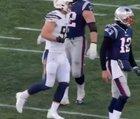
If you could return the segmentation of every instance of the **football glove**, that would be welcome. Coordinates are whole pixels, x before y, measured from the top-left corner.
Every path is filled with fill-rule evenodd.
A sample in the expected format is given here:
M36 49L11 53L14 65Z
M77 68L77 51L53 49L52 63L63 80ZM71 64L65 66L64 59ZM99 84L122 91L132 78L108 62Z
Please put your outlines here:
M98 54L97 56L97 44L93 43L91 43L86 55L88 55L86 56L92 60L95 60L93 59L97 58Z
M133 71L138 75L136 76L140 76L140 67L136 66L134 68L133 66Z
M45 39L40 36L42 35L39 35L37 39L37 45L39 45L44 42L45 42Z
M60 43L64 43L65 42L65 38L63 38L59 36L57 38L56 36L56 41Z

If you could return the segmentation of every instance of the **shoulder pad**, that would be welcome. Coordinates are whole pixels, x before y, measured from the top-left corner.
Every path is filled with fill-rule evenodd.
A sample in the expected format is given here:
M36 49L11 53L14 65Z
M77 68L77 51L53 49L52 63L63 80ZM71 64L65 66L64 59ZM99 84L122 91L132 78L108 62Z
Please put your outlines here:
M109 33L109 35L112 35L114 33L115 34L115 38L117 38L118 34L118 31L115 26L117 25L115 24L108 24L107 26L106 24L105 31Z

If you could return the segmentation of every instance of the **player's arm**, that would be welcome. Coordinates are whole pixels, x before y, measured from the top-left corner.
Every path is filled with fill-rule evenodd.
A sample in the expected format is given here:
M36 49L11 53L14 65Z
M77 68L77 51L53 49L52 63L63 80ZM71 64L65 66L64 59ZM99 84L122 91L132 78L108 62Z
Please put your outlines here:
M90 39L91 41L90 46L87 52L87 56L91 59L93 60L94 59L98 56L97 53L97 31L96 22L93 10L93 5L92 7L91 3L84 3L88 5L85 5L85 8L83 8L83 14L82 12L83 17L85 20L90 32Z
M97 41L97 29L95 17L93 11L85 10L83 12L83 16L86 22L90 32L90 37L91 43L95 43L96 45Z
M60 37L57 37L53 35L54 29L55 31L56 23L53 21L49 21L45 22L42 28L41 33L41 37L42 37L47 40L57 42L63 43L64 41L64 39Z
M41 32L41 36L46 39L51 41L55 41L56 39L56 38L53 34L55 27L56 27L56 23L51 21L47 22L45 22L42 28Z
M109 39L108 41L109 38L104 37L104 39L101 46L100 53L100 57L101 69L104 70L102 71L107 70L106 67L106 53L109 46L108 47L109 43Z
M90 39L91 41L90 46L87 52L87 56L91 59L93 60L94 59L97 57L97 29L96 25L95 18L93 11L85 10L83 12L83 16L86 22L90 32Z
M107 61L106 57L108 57L106 55L107 51L110 51L115 38L116 38L116 33L114 29L109 25L108 24L105 28L104 33L104 37L103 42L101 46L100 53L100 60L102 71L102 75L103 81L104 79L107 83L111 77L111 74L109 70L107 70L106 65L106 61Z
M106 65L106 53L110 46L112 42L112 40L108 37L104 37L103 43L102 43L100 51L100 62L102 71L102 75L103 81L104 79L107 83L109 79L110 79L111 75L109 71L107 70Z
M133 67L137 66L136 61L135 63L134 56L132 50L132 46L130 46L129 61L130 63L132 67Z
M137 65L134 59L133 53L132 50L132 46L130 46L129 60L130 63L133 68L133 70L139 77L140 75L140 67L138 66Z

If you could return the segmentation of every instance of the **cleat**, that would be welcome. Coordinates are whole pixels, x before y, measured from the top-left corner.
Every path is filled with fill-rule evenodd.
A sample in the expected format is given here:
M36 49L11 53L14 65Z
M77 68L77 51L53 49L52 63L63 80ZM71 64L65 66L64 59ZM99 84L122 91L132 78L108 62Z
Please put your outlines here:
M16 108L17 112L22 113L23 111L23 107L26 101L26 99L22 97L22 92L18 92L17 94L16 92Z
M79 105L83 104L84 103L84 99L80 99L82 100L76 100L76 102L75 103Z
M65 119L63 117L59 116L57 112L56 111L48 110L47 117L49 119Z

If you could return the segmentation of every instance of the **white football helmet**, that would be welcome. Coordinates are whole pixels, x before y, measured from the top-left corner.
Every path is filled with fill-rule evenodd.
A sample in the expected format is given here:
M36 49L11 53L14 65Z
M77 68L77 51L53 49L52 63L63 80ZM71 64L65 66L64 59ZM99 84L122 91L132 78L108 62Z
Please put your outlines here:
M73 2L73 0L53 0L54 7L57 9L61 9L67 12L69 12L70 11L69 6L69 4Z
M114 16L115 14L115 21L119 21L124 24L128 26L132 25L134 22L134 18L133 20L134 14L132 10L132 9L127 6L120 6L122 7L118 7L116 10Z

